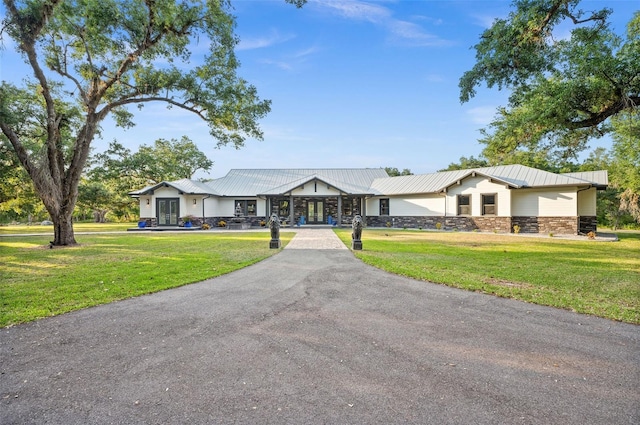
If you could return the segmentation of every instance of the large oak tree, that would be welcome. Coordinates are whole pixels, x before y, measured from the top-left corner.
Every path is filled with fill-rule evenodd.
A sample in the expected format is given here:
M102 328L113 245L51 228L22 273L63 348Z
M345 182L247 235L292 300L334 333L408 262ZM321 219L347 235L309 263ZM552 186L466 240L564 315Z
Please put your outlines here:
M586 148L588 140L611 132L611 118L623 113L637 110L640 97L640 11L630 17L625 37L619 36L609 24L610 9L583 10L579 0L515 0L512 11L506 19L496 19L491 27L484 32L475 48L477 64L460 78L460 100L464 103L476 95L476 88L484 82L489 88L508 89L511 93L508 106L498 110L496 118L485 131L481 142L486 145L483 154L491 163L531 162L560 164L575 159L577 154ZM560 25L571 28L568 37L558 35Z
M76 245L71 217L78 198L78 185L90 151L91 144L104 118L111 114L118 124L125 127L133 125L131 107L157 102L188 111L207 122L212 136L218 144L242 145L246 137L262 138L257 121L270 110L270 102L259 98L256 89L237 75L238 62L234 53L237 38L234 33L234 21L228 0L172 1L168 0L3 0L7 9L0 36L10 37L32 71L29 80L20 86L3 81L0 86L0 129L32 181L36 192L42 200L54 223L54 245ZM287 0L300 6L303 0Z

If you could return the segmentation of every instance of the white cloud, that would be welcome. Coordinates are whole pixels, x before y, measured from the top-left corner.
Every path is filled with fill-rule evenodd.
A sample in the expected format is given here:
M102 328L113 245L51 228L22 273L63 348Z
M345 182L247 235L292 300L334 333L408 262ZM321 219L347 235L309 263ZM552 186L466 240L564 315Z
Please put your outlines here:
M239 50L248 50L264 48L269 47L273 45L283 43L296 37L295 35L291 34L280 34L276 29L272 29L269 34L258 37L250 38L252 37L242 37L236 48Z
M450 44L450 42L432 34L427 33L418 25L414 23L406 21L396 20L389 20L386 25L389 29L397 41L404 41L414 45L423 46L437 46Z
M314 3L320 6L347 19L369 22L385 29L391 34L391 37L394 42L406 43L416 46L437 46L450 44L450 42L435 35L428 33L419 25L413 22L399 19L393 17L393 12L388 8L380 5L358 0L318 0ZM416 16L415 20L432 20L437 26L441 21L421 16Z
M436 74L429 74L425 76L425 78L427 82L436 83L444 82L447 80L442 75Z
M491 123L496 115L497 107L493 106L484 106L482 107L477 107L469 109L465 112L470 116L472 122L485 126Z
M391 13L388 9L378 5L371 4L356 0L351 0L347 1L343 0L330 0L326 1L317 1L316 3L324 7L332 9L333 11L346 18L351 19L366 21L374 23L379 23L391 18Z
M503 17L496 16L492 15L476 15L472 17L476 21L476 25L477 25L485 29L487 29L491 27L497 18L498 19L503 19Z
M294 66L292 63L284 61L280 61L269 59L261 59L257 62L262 63L267 65L271 65L286 71L290 71L293 70Z

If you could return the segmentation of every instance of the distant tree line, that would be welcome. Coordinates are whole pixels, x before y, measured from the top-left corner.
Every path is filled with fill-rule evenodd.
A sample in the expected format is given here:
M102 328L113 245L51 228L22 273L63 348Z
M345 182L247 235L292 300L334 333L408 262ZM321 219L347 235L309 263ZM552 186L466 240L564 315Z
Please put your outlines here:
M75 221L135 221L139 214L138 202L126 194L132 191L156 183L184 178L192 178L197 171L209 171L214 164L188 137L184 136L179 140L157 139L153 145L142 144L135 153L116 141L111 142L107 150L89 157L85 171L80 179L78 201L73 215ZM21 222L38 222L51 219L40 198L36 195L23 167L15 160L15 156L2 154L0 162L0 205L0 223ZM0 153L11 147L0 140Z

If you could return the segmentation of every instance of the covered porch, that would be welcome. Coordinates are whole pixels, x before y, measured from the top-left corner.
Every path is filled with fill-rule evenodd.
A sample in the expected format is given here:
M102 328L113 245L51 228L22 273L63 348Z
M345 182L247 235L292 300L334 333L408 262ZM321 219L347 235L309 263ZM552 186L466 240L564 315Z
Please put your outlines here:
M372 194L357 191L316 177L292 183L284 187L276 188L273 192L258 195L265 199L267 216L276 213L282 222L292 226L299 225L334 225L340 227L351 224L353 218L357 213L366 218L366 198Z

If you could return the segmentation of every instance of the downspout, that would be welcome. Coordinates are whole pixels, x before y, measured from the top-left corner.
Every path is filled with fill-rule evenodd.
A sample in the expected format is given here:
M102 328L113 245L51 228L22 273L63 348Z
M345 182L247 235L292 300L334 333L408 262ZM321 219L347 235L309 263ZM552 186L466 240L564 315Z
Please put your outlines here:
M578 223L577 224L578 232L576 233L580 234L580 219L581 215L579 213L579 193L590 189L594 186L590 185L582 189L577 190L576 195L576 211ZM596 208L596 218L597 216L597 206Z
M207 196L202 198L201 200L202 204L202 224L206 223L205 222L205 204L204 200L210 198L211 196L212 195L207 195Z

